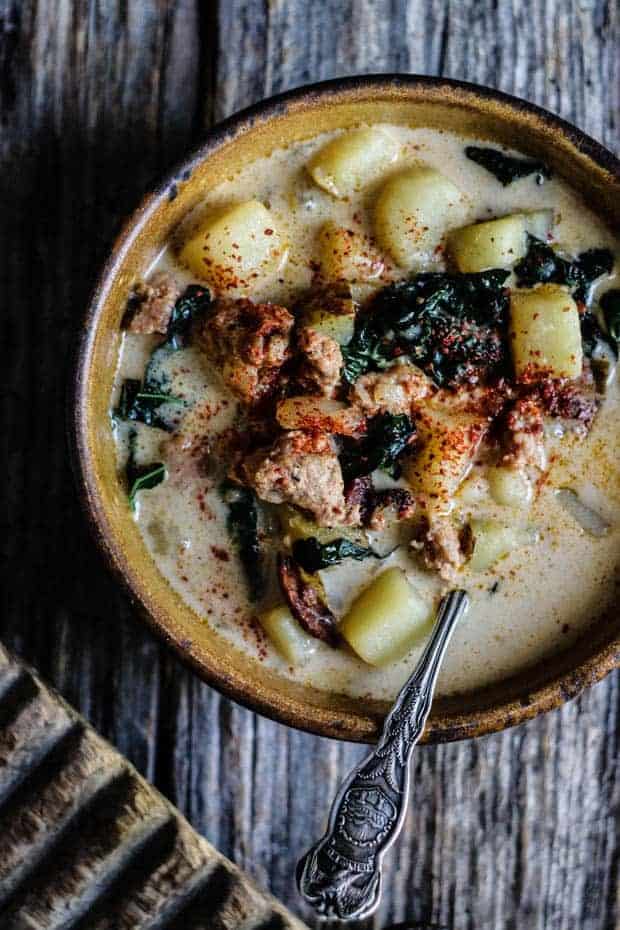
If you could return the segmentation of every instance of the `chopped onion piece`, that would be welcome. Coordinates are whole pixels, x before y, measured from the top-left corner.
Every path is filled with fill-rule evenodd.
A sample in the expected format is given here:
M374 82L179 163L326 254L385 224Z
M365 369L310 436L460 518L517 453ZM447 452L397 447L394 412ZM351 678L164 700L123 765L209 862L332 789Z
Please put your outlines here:
M561 488L556 491L556 497L562 506L586 532L595 537L601 537L607 534L610 528L610 524L598 513L585 504L574 490L567 488Z

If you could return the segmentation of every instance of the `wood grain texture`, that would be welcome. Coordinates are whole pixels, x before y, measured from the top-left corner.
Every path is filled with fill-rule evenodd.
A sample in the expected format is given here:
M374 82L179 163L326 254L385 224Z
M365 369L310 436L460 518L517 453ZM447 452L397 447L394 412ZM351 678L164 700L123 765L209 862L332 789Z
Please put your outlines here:
M323 828L327 803L344 771L364 750L290 731L231 704L194 678L135 620L130 604L111 582L89 540L74 498L64 439L65 380L70 369L69 353L95 274L123 217L155 179L199 139L211 122L270 93L334 75L396 70L438 74L490 84L548 107L618 150L620 8L612 0L237 0L0 0L0 231L0 269L5 327L1 399L6 489L2 539L4 579L0 638L28 659L161 789L212 843L312 923L295 896L294 861ZM620 854L618 748L620 691L616 674L564 709L509 732L470 743L417 750L410 811L401 842L387 860L384 902L374 926L409 919L456 930L610 930L616 926Z
M0 645L0 927L9 930L176 930L308 930L273 898L258 891L243 874L192 829L184 818L112 747L28 667L18 662Z

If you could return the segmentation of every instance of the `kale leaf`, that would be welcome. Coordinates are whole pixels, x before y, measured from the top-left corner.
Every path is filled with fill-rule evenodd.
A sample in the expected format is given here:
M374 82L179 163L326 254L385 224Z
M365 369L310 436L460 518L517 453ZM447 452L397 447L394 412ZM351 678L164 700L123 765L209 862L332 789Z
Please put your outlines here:
M135 379L127 379L123 382L119 404L115 414L122 419L137 421L170 432L173 428L168 421L161 416L160 409L164 404L184 404L183 399L173 396L168 389L168 378L159 371L160 365L167 356L189 344L191 327L195 321L205 314L211 302L209 291L200 285L189 285L175 304L170 317L165 340L154 349L147 365L142 383Z
M360 315L360 317L353 336L348 344L342 347L343 364L342 375L345 382L351 385L356 381L359 376L369 371L386 368L392 363L395 357L395 345L392 341L387 340L379 320L368 314Z
M133 512L136 508L136 497L138 491L152 489L162 482L166 476L165 464L158 462L141 465L136 464L136 450L137 434L133 429L129 436L129 454L126 466L126 474L129 504Z
M512 157L494 148L471 146L466 146L465 153L467 157L481 166L494 175L503 186L507 186L514 181L534 173L538 174L537 183L542 183L545 178L551 178L552 173L548 166L541 161Z
M159 410L162 405L171 403L182 404L183 400L172 395L161 389L149 389L146 380L144 386L138 379L126 379L122 384L119 404L115 413L122 419L141 422L148 426L155 427L169 432L172 428L169 423L160 416Z
M387 412L378 414L368 421L367 432L361 440L344 439L341 453L339 457L344 480L348 482L356 478L367 475L377 469L382 469L397 478L400 473L397 457L403 452L415 434L415 427L407 414L392 414Z
M597 348L603 343L607 344L613 349L606 335L603 331L595 314L592 311L588 310L580 315L580 325L583 351L586 357L591 358L597 354Z
M381 558L372 549L360 546L346 538L338 538L323 544L314 537L296 540L293 545L293 555L296 562L307 572L314 573L320 570L339 563L346 558L352 558L359 561L372 557Z
M482 377L497 373L504 366L507 356L505 332L508 309L508 294L503 286L510 273L502 268L469 274L423 273L408 281L389 286L378 294L374 304L374 312L390 330L401 354L406 354L439 385L449 385L465 381L476 382Z
M388 367L399 355L408 355L440 385L479 380L480 376L496 374L508 358L505 339L508 298L504 285L510 273L502 269L493 269L485 272L469 274L424 273L382 289L375 297L370 312L359 316L353 338L343 349L343 379L351 385L363 373Z
M616 343L620 343L620 289L612 289L603 294L600 299L600 305L603 311L605 322L609 335Z
M247 580L252 600L256 601L263 595L265 584L262 565L262 558L258 533L258 509L256 496L251 489L226 480L220 487L220 492L229 509L227 523L229 533L237 549Z
M553 283L564 284L571 288L574 299L587 304L589 289L595 279L604 274L609 274L613 266L613 254L606 248L591 249L580 254L574 260L566 259L557 254L552 247L533 236L528 235L528 252L514 267L518 286L523 287L530 287L538 283Z
M211 296L207 289L199 285L192 284L188 286L176 303L171 314L167 329L165 344L173 351L184 347L189 344L192 325L199 319L205 315L211 304Z

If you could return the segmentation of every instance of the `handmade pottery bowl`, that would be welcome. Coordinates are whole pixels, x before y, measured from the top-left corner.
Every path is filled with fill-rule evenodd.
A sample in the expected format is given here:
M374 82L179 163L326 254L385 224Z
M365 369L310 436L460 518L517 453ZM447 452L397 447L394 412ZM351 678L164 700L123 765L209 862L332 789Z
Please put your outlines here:
M141 606L149 623L202 678L239 702L287 724L324 735L359 741L374 741L387 708L290 683L235 649L196 617L161 576L142 541L118 479L109 416L109 400L120 341L120 323L131 284L158 253L180 220L203 198L206 192L251 159L268 154L273 148L329 130L378 121L442 128L503 143L546 161L556 173L565 177L612 227L620 227L620 163L610 152L569 124L528 103L482 87L436 78L382 75L337 80L302 88L263 102L230 118L211 131L203 145L147 198L127 222L98 281L85 321L79 348L71 422L80 492L97 538L107 560ZM428 743L482 735L522 722L573 697L620 664L620 613L599 624L569 649L512 678L488 688L435 702L424 737Z

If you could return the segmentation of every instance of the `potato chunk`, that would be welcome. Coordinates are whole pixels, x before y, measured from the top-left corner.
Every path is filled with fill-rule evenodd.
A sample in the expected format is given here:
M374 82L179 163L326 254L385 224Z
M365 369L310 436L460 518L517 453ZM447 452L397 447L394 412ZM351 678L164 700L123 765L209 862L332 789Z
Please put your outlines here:
M522 469L497 466L488 469L487 476L491 495L495 502L503 506L514 508L525 508L530 504L533 496L532 483Z
M474 541L473 551L468 567L475 572L485 571L515 550L534 544L539 536L533 528L522 528L506 525L492 520L474 519L470 523Z
M436 513L446 513L451 509L453 497L467 474L479 445L488 427L488 423L484 420L466 413L448 413L429 404L415 421L422 446L418 454L403 461L403 474L415 492L426 496L428 509Z
M513 361L517 378L522 381L536 381L551 378L577 378L581 375L583 359L579 314L576 304L570 295L563 287L553 284L542 284L530 290L512 291L510 306L510 339Z
M364 188L369 182L398 157L399 145L391 134L379 127L357 129L345 133L330 141L313 156L308 164L307 169L316 184L338 198L344 198Z
M520 212L493 220L476 223L454 231L449 238L449 250L460 272L477 272L496 267L510 267L527 253L527 233L546 242L553 226L553 211L549 209Z
M347 344L351 339L353 335L355 326L355 312L348 314L335 314L327 311L315 310L308 314L305 320L310 328L332 339L342 346Z
M458 188L448 179L435 170L427 167L415 167L402 172L388 180L380 192L375 207L375 228L379 244L390 253L399 265L408 269L422 265L429 260L442 234L462 222L464 211L464 198Z
M555 219L554 213L553 209L548 208L534 211L524 211L522 215L524 216L526 232L542 241L546 241L552 233Z
M450 235L449 242L450 252L460 272L479 272L490 268L509 267L526 254L527 247L525 218L523 214L516 214L498 219L474 224L455 231Z
M331 220L323 225L318 236L321 271L326 279L334 281L345 281L352 284L369 282L381 275L384 269L384 262L369 237L355 230L339 226Z
M317 640L306 633L285 605L280 605L266 611L259 615L259 620L273 645L284 659L293 666L302 665L317 649Z
M395 567L381 573L356 598L346 615L341 626L341 633L355 652L369 665L380 666L396 661L406 655L420 639L428 633L432 612L427 603L420 598L411 585L402 569Z
M235 205L206 220L184 245L179 258L196 276L209 282L217 290L237 289L244 292L259 279L271 276L281 267L286 257L286 250L276 229L273 218L265 206L255 199Z

